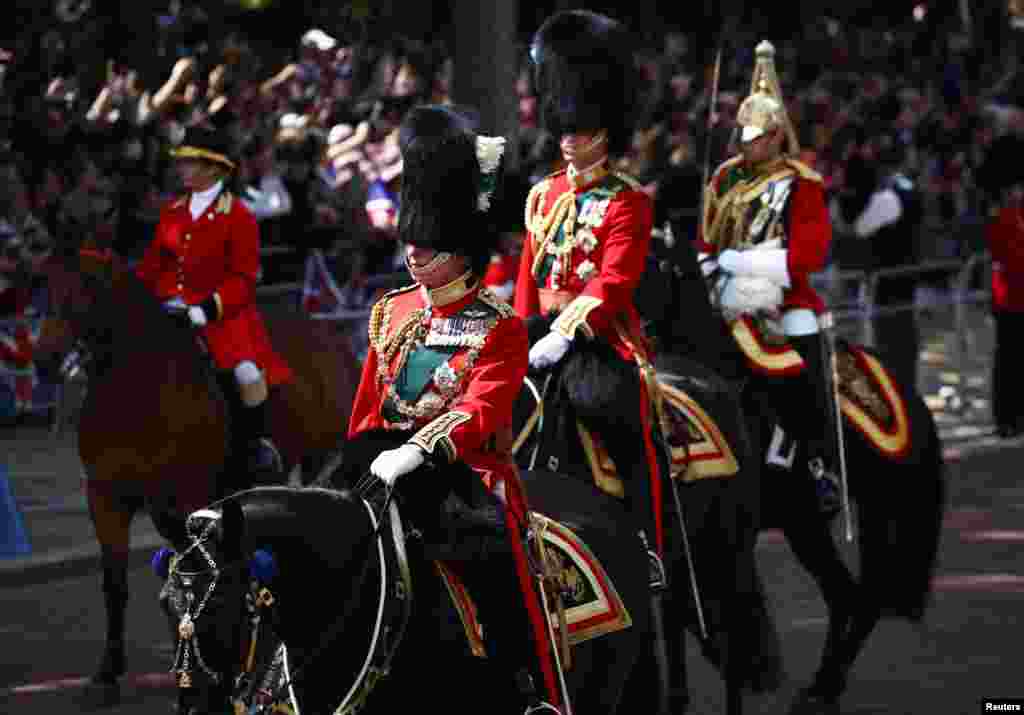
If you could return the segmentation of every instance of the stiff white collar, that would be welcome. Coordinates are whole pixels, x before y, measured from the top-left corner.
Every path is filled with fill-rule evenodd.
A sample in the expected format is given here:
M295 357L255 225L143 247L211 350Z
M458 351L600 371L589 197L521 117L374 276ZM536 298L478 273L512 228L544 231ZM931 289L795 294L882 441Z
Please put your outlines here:
M223 189L223 180L220 180L211 187L203 191L192 193L189 200L189 209L193 220L195 220L211 205Z

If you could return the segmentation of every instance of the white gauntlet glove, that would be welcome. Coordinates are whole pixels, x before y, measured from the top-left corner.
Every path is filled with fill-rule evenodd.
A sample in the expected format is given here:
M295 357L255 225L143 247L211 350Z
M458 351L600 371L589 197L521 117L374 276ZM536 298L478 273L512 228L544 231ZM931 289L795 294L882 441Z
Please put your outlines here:
M188 316L190 320L195 327L202 327L206 325L207 321L205 311L199 306L192 306L188 308Z
M370 466L371 473L386 483L389 487L393 486L398 477L413 471L425 462L425 454L421 448L412 444L404 444L396 449L384 451L377 456Z
M769 280L783 287L791 287L791 279L787 267L788 249L776 248L765 249L750 249L741 252L731 249L722 252L718 257L718 264L720 268L734 275L755 277Z
M562 359L570 347L571 341L557 332L549 332L530 349L529 356L529 365L535 369L542 369L552 366Z

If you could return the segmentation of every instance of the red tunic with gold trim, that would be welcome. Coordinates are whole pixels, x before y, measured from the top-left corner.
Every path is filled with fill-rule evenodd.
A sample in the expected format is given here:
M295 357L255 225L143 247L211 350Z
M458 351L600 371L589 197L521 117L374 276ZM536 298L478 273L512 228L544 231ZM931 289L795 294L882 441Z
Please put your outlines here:
M525 325L509 306L482 287L470 272L445 287L429 291L418 284L389 293L374 305L369 323L369 348L349 422L348 439L374 429L416 430L410 441L439 461L461 460L477 472L488 488L504 497L510 535L521 535L529 508L511 452L513 407L527 373L529 344ZM550 696L557 696L543 618L535 598L526 598ZM524 548L519 538L511 540L523 593L531 593L533 587Z
M251 360L264 370L268 383L272 385L288 381L291 377L291 369L273 349L262 318L255 304L255 287L259 270L259 236L256 222L249 210L230 193L224 192L197 219L193 220L186 196L164 206L155 235L136 270L138 276L162 302L179 297L189 305L199 305L213 296L217 311L216 319L208 322L201 330L218 367L231 370L242 361Z
M385 295L372 309L369 330L369 348L352 411L349 429L350 437L371 429L418 430L412 441L436 457L461 460L478 472L490 489L519 473L507 449L510 445L512 410L527 371L528 341L525 326L508 305L483 288L469 275L432 293L429 301L425 289L417 284Z
M654 379L648 345L633 295L644 271L651 238L653 215L652 201L633 178L602 168L571 181L566 170L550 175L533 187L526 202L527 239L524 243L514 296L515 311L525 318L540 314L558 313L551 329L571 339L579 333L607 341L624 360L637 363L642 376L638 407L645 434L645 444L657 531L656 540L659 551L663 551L663 537L660 480L655 448L649 436L653 427L652 392L647 382Z
M578 330L589 336L597 336L608 342L625 360L648 359L648 352L640 318L634 303L634 292L645 269L653 222L653 211L650 198L640 190L636 181L622 174L603 171L588 183L575 188L564 170L546 178L533 187L528 197L526 211L527 239L524 243L514 297L515 311L524 317L555 312L560 314L551 328L571 339Z
M831 240L831 224L824 196L824 184L821 176L800 161L783 157L769 166L753 172L738 155L723 163L715 172L706 193L704 215L697 249L713 256L727 249L745 250L764 242L778 240L780 247L788 250L787 267L791 280L791 287L783 290L783 309L808 308L821 315L825 310L825 304L810 283L809 275L823 269Z

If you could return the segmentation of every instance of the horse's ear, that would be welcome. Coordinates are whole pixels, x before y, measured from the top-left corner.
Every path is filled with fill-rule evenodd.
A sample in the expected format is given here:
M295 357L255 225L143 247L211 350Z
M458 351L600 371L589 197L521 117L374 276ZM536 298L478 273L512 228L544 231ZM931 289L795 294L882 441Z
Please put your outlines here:
M223 503L221 511L222 549L224 557L229 561L234 561L240 559L243 553L242 544L245 526L243 509L237 500L229 499Z
M168 509L154 509L151 513L151 518L158 533L180 553L186 549L189 543L186 525L186 518Z

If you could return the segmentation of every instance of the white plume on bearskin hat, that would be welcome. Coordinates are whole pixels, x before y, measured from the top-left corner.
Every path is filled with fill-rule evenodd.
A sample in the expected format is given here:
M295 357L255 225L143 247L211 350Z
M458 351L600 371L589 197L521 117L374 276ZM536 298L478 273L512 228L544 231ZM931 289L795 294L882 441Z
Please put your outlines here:
M491 224L487 209L497 181L504 144L503 138L478 136L468 116L449 106L427 105L413 108L401 123L398 142L404 164L400 194L398 226L399 240L408 244L461 255L469 259L475 273L482 275L497 247L499 234Z
M622 155L631 144L639 74L635 63L632 40L623 24L607 16L584 10L571 10L557 13L547 19L534 36L530 51L535 70L536 88L540 98L540 115L545 128L557 137L563 134L605 129L608 133L609 154Z

